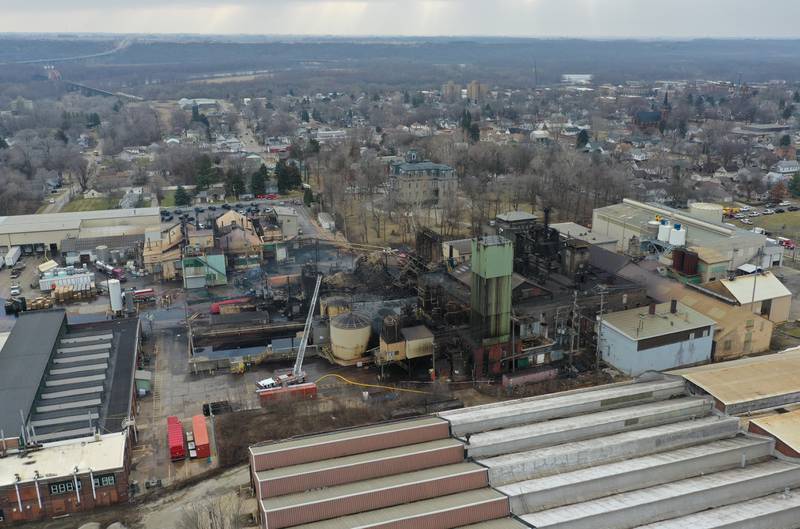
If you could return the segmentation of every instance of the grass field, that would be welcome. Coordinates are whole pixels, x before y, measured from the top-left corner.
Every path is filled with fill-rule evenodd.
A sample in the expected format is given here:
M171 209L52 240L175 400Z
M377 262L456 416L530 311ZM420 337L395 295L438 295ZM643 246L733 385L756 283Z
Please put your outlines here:
M751 229L756 226L763 228L768 232L776 236L781 236L796 239L800 236L800 211L792 212L788 212L783 213L757 217L748 219L754 224L750 225L746 225L737 220L729 219L727 221L745 229Z
M64 206L61 210L63 212L71 212L88 211L113 209L117 206L118 202L116 199L108 197L106 198L82 198L73 200Z
M164 196L162 200L160 200L159 205L162 207L175 207L175 190L169 191L164 191Z

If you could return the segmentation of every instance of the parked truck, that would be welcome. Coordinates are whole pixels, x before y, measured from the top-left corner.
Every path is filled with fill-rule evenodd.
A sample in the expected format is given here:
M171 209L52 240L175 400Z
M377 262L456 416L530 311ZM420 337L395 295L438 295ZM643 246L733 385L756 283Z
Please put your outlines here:
M21 247L17 246L14 246L10 248L5 257L5 265L9 267L13 267L19 259L22 253Z
M121 282L126 282L127 278L125 274L123 269L118 267L114 267L99 260L95 261L95 265L98 271L106 275L110 278L119 280Z

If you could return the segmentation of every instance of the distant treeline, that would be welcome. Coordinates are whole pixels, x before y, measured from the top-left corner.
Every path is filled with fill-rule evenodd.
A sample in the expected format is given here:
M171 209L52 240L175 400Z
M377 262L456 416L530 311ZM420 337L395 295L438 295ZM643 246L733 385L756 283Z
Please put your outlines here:
M712 79L753 82L775 79L800 80L800 40L698 40L672 41L551 39L431 39L390 40L304 39L294 42L194 42L138 41L120 52L102 58L56 65L67 78L83 81L96 81L109 86L127 86L147 92L145 85L171 83L210 73L271 70L290 84L305 77L326 77L334 83L331 89L363 84L410 89L434 86L448 78L462 83L475 78L493 85L526 87L557 83L563 73L592 73L597 82L619 83L629 80L686 79ZM93 40L40 40L0 37L0 61L61 57L112 49L116 42ZM19 81L41 74L41 67L5 67L0 73L0 81Z

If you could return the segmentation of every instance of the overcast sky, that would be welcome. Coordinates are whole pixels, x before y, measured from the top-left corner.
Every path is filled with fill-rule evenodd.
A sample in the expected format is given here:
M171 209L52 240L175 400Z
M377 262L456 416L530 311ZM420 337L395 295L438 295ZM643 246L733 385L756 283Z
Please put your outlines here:
M0 0L0 32L86 32L240 34L388 35L478 35L549 37L767 37L790 38L800 37L800 0Z

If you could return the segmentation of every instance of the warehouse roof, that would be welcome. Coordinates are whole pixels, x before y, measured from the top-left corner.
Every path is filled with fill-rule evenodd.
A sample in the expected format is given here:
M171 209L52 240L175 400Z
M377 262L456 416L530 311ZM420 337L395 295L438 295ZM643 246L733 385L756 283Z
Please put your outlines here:
M789 296L793 294L782 282L770 272L764 272L736 277L731 280L723 278L720 282L725 288L740 304L744 304Z
M792 412L773 415L752 419L750 422L754 424L785 444L794 451L800 453L800 409Z
M748 402L786 394L800 393L800 352L800 347L780 353L679 370L670 372L684 377L688 381L701 388L719 401L726 405Z
M500 214L495 217L498 219L505 222L509 222L530 221L538 219L536 216L530 213L522 211L512 211Z
M34 232L79 229L83 221L104 221L116 219L128 219L135 217L159 216L159 208L135 208L133 209L118 209L74 212L20 215L0 217L0 234L12 234L22 232Z
M72 476L76 466L79 473L92 472L99 473L123 468L125 464L126 434L123 432L101 435L98 441L93 437L81 442L69 441L50 444L39 450L31 451L20 457L13 456L0 458L0 487L14 484L16 480L15 476L19 475L21 483L33 481L37 473L45 479L52 479Z
M31 409L44 373L59 334L66 319L66 311L62 309L26 312L20 315L0 353L0 428L8 435L20 435L20 409L26 414Z
M649 307L646 306L608 314L604 316L603 323L634 340L639 340L682 332L714 325L715 321L679 302L675 313L670 313L670 302L656 305L655 314L649 314Z
M138 319L134 318L77 325L67 325L65 331L66 313L62 310L28 312L20 316L9 341L0 354L0 427L19 436L20 428L20 410L35 430L35 441L42 443L92 435L96 426L102 432L120 432L130 412L138 338Z
M457 511L465 507L507 499L505 495L491 489L485 488L416 502L357 514L303 525L296 527L304 529L350 529L358 527L373 527L395 520L409 520L429 512L438 512Z
M616 243L618 239L616 238L601 234L593 233L590 228L578 224L573 222L565 222L561 223L556 223L549 225L562 235L578 239L594 244L603 244Z
M260 481L264 481L294 475L310 473L325 469L335 469L363 463L392 459L406 455L412 455L448 447L463 446L460 441L448 438L410 445L340 457L331 459L327 459L257 472L255 477Z
M413 341L418 340L433 339L434 335L427 327L423 325L408 327L402 329L401 332L403 336L406 340Z
M327 501L332 499L358 495L382 490L387 491L400 486L418 484L448 477L461 476L477 472L486 473L486 468L474 463L458 463L443 466L359 481L337 486L321 488L319 489L265 499L262 502L262 506L265 511L275 510Z
M766 242L766 236L742 229L732 225L708 221L693 216L687 211L677 210L663 206L638 202L627 198L623 202L594 210L595 215L611 219L633 229L647 231L649 222L654 221L657 214L687 227L687 245L709 247L724 250L739 247L752 247L763 246Z
M423 426L440 424L444 421L437 417L428 417L420 419L399 421L368 427L355 428L328 433L302 437L291 440L251 447L251 454L258 455L279 452L289 449L313 446L350 439L355 439L384 433L388 433L413 426Z

